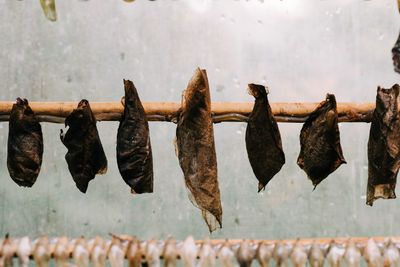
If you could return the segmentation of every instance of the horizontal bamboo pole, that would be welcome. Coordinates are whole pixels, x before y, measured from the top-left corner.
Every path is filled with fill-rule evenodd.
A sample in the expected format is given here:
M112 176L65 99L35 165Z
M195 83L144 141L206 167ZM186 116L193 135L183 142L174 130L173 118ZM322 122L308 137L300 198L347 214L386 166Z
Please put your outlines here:
M30 106L38 117L40 121L58 123L63 123L66 116L71 113L73 109L77 107L78 102L30 102ZM253 103L239 102L212 102L211 109L215 123L226 121L246 121L253 108ZM319 103L271 103L271 108L278 122L304 122L309 114L317 107ZM339 122L370 122L372 113L375 107L375 103L371 102L364 103L348 102L337 103ZM143 105L149 121L171 121L176 122L177 116L182 103L176 102L144 102ZM92 110L98 121L118 121L123 111L123 105L119 102L90 102ZM8 121L13 102L0 102L0 121Z

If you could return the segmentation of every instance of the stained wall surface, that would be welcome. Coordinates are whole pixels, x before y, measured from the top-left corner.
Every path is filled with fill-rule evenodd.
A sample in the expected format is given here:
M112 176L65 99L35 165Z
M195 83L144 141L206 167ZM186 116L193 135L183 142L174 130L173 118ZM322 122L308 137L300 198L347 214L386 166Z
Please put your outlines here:
M358 102L375 101L377 84L388 88L399 81L399 76L392 70L391 49L398 35L400 19L395 0L337 0L333 1L295 0L236 1L232 0L164 0L152 1L138 0L132 3L121 1L56 1L58 20L52 23L44 17L39 1L0 0L0 101L12 101L19 96L34 101L78 101L85 98L91 101L119 101L123 93L122 79L131 79L135 84L143 101L180 101L182 92L197 66L207 69L213 101L253 101L246 91L248 82L269 85L271 102L320 102L327 92L334 93L339 102ZM92 181L86 195L76 189L64 159L66 148L60 143L59 132L63 125L42 123L45 149L42 170L36 184L30 189L18 187L9 177L6 166L7 122L1 122L0 128L0 237L9 231L12 236L28 235L33 238L45 233L50 236L65 234L71 237L101 235L106 237L109 232L136 235L141 239L173 237L180 240L190 233L199 240L209 234L198 209L189 202L181 170L174 152L173 142L176 125L164 122L150 122L154 162L155 183L153 194L133 195L119 174L116 163L116 142L117 122L98 122L98 128L109 163L108 172ZM342 166L312 192L313 187L303 171L296 164L301 124L279 124L287 162L263 192L257 194L257 183L248 161L244 141L246 123L221 123L214 126L223 212L223 228L212 234L213 238L259 238L268 239L285 238L369 236L400 235L400 200L377 200L373 208L366 206L367 158L367 144L369 125L364 123L340 123L342 145L347 164Z

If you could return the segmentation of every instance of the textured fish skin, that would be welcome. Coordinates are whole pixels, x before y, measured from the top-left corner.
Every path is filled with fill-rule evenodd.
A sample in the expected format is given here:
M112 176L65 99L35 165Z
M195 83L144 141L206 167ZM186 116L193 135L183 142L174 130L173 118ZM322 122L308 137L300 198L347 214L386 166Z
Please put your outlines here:
M184 174L186 186L190 193L190 198L193 204L201 209L203 217L207 224L210 232L214 231L217 227L217 222L222 228L222 211L217 174L217 166L211 110L211 102L207 75L205 70L201 70L197 68L184 93L184 101L182 111L180 112L178 124L176 132L176 149L178 156L180 165Z
M7 153L7 165L10 176L19 186L32 187L37 179L41 168L43 151L43 139L41 127L34 113L30 107L26 99L17 98L16 102L13 106L11 111L9 123L8 148Z
M245 138L248 157L254 173L259 182L258 188L258 192L265 188L268 182L272 179L275 174L279 172L285 162L285 156L282 147L281 137L278 126L270 107L267 95L268 93L265 86L254 84L248 84L250 94L255 97L255 102L254 107L249 117L246 132L246 136Z
M376 107L374 111L370 131L368 145L368 174L367 197L366 204L372 206L374 201L379 198L388 199L392 199L396 198L395 191L397 176L400 166L400 116L398 110L398 99L400 86L397 84L389 89L378 87L376 101Z
M71 114L65 119L65 125L70 127L64 135L61 129L60 138L63 144L67 147L68 151L65 157L70 172L77 187L82 193L86 193L90 181L94 178L96 174L104 174L107 170L107 161L98 133L96 126L96 120L92 112L88 101L84 99L79 102L79 103L77 108L73 110Z
M325 101L321 102L319 106L309 115L301 130L300 139L301 150L297 162L300 168L304 170L312 182L314 188L330 174L336 170L340 165L346 162L343 156L340 141L340 137L338 125L338 118L335 95L331 94L327 94Z
M153 193L153 162L148 123L146 115L138 94L133 82L124 79L125 95L125 103L124 112L118 128L117 141L117 161L119 170L124 180L131 188L131 192L135 194L148 193Z

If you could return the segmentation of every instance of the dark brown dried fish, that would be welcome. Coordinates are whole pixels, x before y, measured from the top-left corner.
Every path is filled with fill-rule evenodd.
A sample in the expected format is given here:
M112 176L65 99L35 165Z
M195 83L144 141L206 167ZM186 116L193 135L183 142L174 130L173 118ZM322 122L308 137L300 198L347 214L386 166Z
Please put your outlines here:
M367 204L372 206L374 201L379 198L390 199L396 198L395 191L397 176L400 166L400 115L398 111L398 99L400 86L397 84L389 89L378 87L376 101L376 107L373 114L368 144L368 171Z
M254 107L249 117L245 138L248 157L254 173L259 181L258 192L262 190L273 177L277 173L278 173L285 162L285 158L278 126L270 107L267 96L268 92L265 86L253 84L249 84L249 92L256 98Z
M7 165L10 176L19 186L32 187L38 176L41 168L43 151L43 139L41 126L26 99L17 98L16 104L13 105L10 116L9 125L7 160Z
M68 151L65 156L69 170L77 187L81 192L86 193L90 181L94 178L96 174L104 174L107 170L107 161L98 133L96 126L96 120L93 114L88 101L84 99L79 102L77 109L74 109L70 115L68 115L65 121L65 125L70 127L64 135L61 129L60 138L63 144L67 147Z
M301 150L297 162L301 169L305 171L315 187L331 173L337 169L342 164L346 162L343 156L340 141L340 135L338 127L338 118L335 95L331 94L327 94L325 101L321 102L317 108L309 115L301 130L300 139Z
M211 114L211 102L207 75L205 70L201 70L197 68L184 93L184 100L182 110L180 114L176 134L176 150L180 165L184 174L186 187L190 190L190 199L194 205L201 209L203 218L206 222L211 232L215 230L218 224L222 228L222 211L218 181L217 176L217 165L214 140L213 125Z
M151 145L147 118L136 89L133 83L128 80L124 80L125 92L125 106L123 115L118 129L117 142L117 161L119 170L124 180L131 188L132 193L153 193L153 166Z

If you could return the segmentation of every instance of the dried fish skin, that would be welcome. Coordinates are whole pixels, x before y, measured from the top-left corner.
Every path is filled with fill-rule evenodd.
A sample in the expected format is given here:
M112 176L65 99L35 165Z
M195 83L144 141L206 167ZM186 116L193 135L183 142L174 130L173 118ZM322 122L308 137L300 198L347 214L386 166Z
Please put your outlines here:
M68 150L65 156L69 170L77 187L82 193L86 193L90 181L95 178L95 174L104 174L107 170L107 161L98 133L96 126L96 120L91 110L89 102L85 98L79 102L79 103L77 108L73 110L71 114L66 117L65 125L70 127L64 135L62 129L59 137Z
M259 193L267 184L281 169L285 162L285 156L282 147L281 138L277 122L276 121L271 110L267 96L268 92L264 86L255 84L248 84L250 94L255 97L255 102L254 107L249 117L245 138L248 157L254 173L259 182L258 189Z
M43 152L43 136L40 124L26 99L17 98L16 102L13 106L11 111L9 123L8 145L7 154L7 165L10 176L19 186L28 187L32 187L36 181L41 168Z
M125 95L125 103L124 112L118 128L117 141L117 162L120 173L126 183L131 187L132 194L153 193L153 164L152 153L149 130L147 118L136 89L133 82L124 79Z
M188 188L190 201L197 207L201 209L203 218L206 222L210 232L214 231L217 227L217 223L222 228L222 211L217 174L217 166L211 110L211 102L207 75L205 70L201 70L197 68L184 93L183 107L180 113L176 133L176 149L180 165L184 175L186 187Z
M330 174L336 170L340 165L346 163L345 159L344 159L340 142L340 135L338 125L338 116L335 96L332 94L327 94L325 101L321 102L317 108L309 115L301 130L300 139L301 150L297 162L298 166L305 171L312 183L314 188Z
M41 5L45 15L47 19L51 21L55 21L57 20L57 16L55 4L55 0L40 0Z
M395 192L395 188L397 180L397 176L400 166L400 116L398 110L398 99L400 86L397 84L389 89L378 87L376 101L376 107L374 111L370 131L368 145L368 174L367 197L366 204L372 206L374 201L379 198L388 199L392 199L396 198Z

